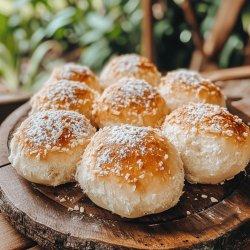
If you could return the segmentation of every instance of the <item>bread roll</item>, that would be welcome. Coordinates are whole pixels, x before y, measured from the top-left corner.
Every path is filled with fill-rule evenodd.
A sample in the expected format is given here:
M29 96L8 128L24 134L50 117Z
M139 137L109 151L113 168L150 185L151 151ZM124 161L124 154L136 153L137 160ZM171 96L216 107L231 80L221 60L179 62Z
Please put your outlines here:
M107 88L105 90L99 99L97 99L94 108L93 113L96 124L100 127L117 125L118 124L129 124L139 126L145 126L160 127L168 113L168 108L162 96L150 85L146 81L138 79L132 78L124 78L119 80L117 84L114 84Z
M191 102L198 103L205 103L216 104L220 106L225 106L225 98L218 87L209 80L204 78L199 74L197 72L185 70L181 69L182 70L178 70L170 72L164 77L161 78L161 83L158 90L165 99L170 109L173 110L183 105L187 104Z
M132 77L145 80L146 81L153 86L157 86L160 82L160 78L161 74L158 71L155 65L146 58L142 56L135 54L126 54L120 56L114 57L110 60L104 68L100 75L100 82L103 89L115 83L122 78L127 77Z
M248 163L250 156L250 134L249 127L243 123L240 118L231 114L224 108L210 104L190 104L177 109L167 116L162 128L163 132L167 137L175 146L180 153L183 161L186 175L186 179L193 183L216 184L233 177L245 168Z
M76 82L65 80L61 80L49 85L45 86L42 90L32 97L31 102L32 109L31 112L32 113L45 110L71 110L83 114L92 121L92 113L94 100L97 98L98 94L97 92L93 90L84 83Z
M73 63L68 63L54 69L49 80L48 79L48 84L61 80L67 80L79 82L83 82L91 88L99 92L101 91L99 80L91 70L86 66L80 65Z
M84 191L94 203L123 217L132 218L143 216L147 214L159 213L172 207L178 202L181 195L184 183L184 175L182 162L176 150L170 142L163 136L159 130L143 127L137 127L129 125L120 125L122 126L105 127L97 132L86 149L81 162L78 166L77 173L77 179Z
M55 186L75 180L76 164L79 162L84 151L91 138L95 132L95 128L91 126L90 122L81 114L71 111L58 111L50 110L33 114L24 121L14 134L14 136L10 144L10 154L9 159L13 166L20 175L31 182L53 186Z

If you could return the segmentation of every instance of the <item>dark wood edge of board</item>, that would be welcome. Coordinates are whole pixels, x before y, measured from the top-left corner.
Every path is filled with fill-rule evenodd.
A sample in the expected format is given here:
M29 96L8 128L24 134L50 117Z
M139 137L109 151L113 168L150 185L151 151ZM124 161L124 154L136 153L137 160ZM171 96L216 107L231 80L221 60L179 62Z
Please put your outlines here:
M30 106L29 102L28 102L21 106L9 115L1 125L0 128L0 167L4 165L10 164L9 163L8 157L9 153L8 147L5 146L9 144L8 143L9 135L11 132L10 128L14 128L15 124L19 121L22 115L26 115L30 108Z

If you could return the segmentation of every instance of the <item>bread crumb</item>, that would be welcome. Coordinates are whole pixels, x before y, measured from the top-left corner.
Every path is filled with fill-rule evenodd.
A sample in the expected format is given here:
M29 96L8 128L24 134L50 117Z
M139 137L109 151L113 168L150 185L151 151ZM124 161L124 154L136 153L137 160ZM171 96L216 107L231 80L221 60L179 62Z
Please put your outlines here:
M69 211L73 211L73 208L69 207L68 210Z
M61 198L60 201L62 203L66 201L66 199L65 198Z
M186 214L189 215L192 213L190 211L186 211Z
M216 203L214 202L218 202L218 200L216 198L212 197L210 197L211 202Z
M85 211L84 207L81 206L80 209L80 213L83 213Z
M79 210L79 206L77 205L75 205L73 209L73 210L78 211Z
M202 194L201 197L205 199L209 196Z

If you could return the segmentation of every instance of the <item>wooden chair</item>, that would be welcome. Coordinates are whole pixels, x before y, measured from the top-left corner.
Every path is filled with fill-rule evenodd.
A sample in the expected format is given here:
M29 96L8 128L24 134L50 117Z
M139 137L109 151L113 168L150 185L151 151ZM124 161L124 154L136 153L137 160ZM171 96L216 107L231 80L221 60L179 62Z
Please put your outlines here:
M183 11L185 19L191 28L193 42L195 47L190 64L190 68L199 71L215 71L208 74L215 80L223 80L250 77L250 66L243 66L228 70L218 70L217 56L221 51L225 43L229 37L235 25L245 1L246 0L223 0L215 18L214 24L208 37L205 39L201 36L199 24L197 20L196 15L190 0L183 0L181 7ZM144 16L142 24L142 54L146 56L153 61L155 60L154 53L153 30L153 23L152 6L155 1L151 0L142 1L142 7L144 11ZM246 58L245 63L250 64L250 39L249 41L249 46L246 46L245 52ZM230 18L228 18L228 13L230 13Z

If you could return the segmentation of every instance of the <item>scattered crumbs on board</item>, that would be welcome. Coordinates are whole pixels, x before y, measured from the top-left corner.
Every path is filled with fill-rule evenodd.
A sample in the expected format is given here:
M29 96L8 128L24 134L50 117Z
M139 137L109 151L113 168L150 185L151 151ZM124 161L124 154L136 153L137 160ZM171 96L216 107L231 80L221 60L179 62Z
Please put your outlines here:
M79 206L77 205L75 205L73 209L75 211L79 211Z
M61 198L60 201L62 203L66 201L66 199L65 198Z
M210 197L211 202L215 203L219 201L215 198L213 197L212 197Z

